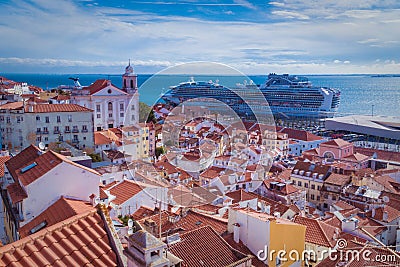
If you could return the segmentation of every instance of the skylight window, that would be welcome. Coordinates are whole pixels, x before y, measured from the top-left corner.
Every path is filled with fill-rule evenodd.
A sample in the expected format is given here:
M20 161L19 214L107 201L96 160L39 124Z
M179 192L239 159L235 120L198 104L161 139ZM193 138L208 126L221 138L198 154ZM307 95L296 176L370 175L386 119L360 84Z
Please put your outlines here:
M33 234L37 232L47 226L47 223L48 222L44 221L42 222L36 226L32 228L29 232L31 234Z
M33 168L38 165L36 164L38 163L34 162L21 169L21 173L24 173Z

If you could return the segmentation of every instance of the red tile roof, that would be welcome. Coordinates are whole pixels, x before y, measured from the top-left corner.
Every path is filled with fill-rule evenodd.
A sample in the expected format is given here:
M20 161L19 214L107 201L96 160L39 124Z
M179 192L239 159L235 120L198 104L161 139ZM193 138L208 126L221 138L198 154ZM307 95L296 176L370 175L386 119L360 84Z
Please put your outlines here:
M9 160L12 157L8 156L0 156L0 177L3 177L5 173L5 162Z
M162 211L161 215L162 231L163 234L170 230L179 231L180 233L190 231L206 226L211 226L219 234L224 234L227 230L227 221L223 219L216 218L196 211L190 210L184 215L180 216L173 224L168 218L174 214L170 213L172 212ZM160 216L159 214L154 214L156 215L149 216L138 221L142 224L144 224L146 220L151 220L155 222L157 226L157 230L159 228Z
M366 215L378 221L383 222L384 222L384 212L387 212L388 218L387 222L391 222L400 217L400 211L388 205L383 206L385 207L380 207L375 209L375 214L376 215L372 216L372 211L369 211Z
M334 227L322 221L314 219L304 217L296 216L293 222L306 226L306 230L305 241L311 243L326 247L334 247L336 243L336 239L335 235L335 231L339 232L339 228Z
M7 168L12 176L16 178L16 171L24 166L28 162L34 161L37 157L39 157L41 153L40 149L33 145L30 145L30 146L26 148L15 156L13 157L5 163Z
M334 139L329 141L328 141L321 144L323 146L330 146L341 147L339 148L344 147L352 144L342 139Z
M83 214L74 216L20 240L0 248L0 266L12 266L16 267L37 266L117 266L117 257L110 243L105 227L105 223L96 211L92 211Z
M85 201L66 198L63 196L50 206L44 211L26 224L19 228L19 233L22 238L28 236L33 228L37 226L41 223L46 222L46 227L50 226L79 214L95 210L95 209L90 203Z
M123 180L123 181L114 186L109 189L110 194L116 197L112 202L117 205L121 205L122 204L143 190L143 189L140 185L133 181L127 180Z
M369 148L354 147L354 151L357 152L361 153L368 156L372 156L376 153L377 158L383 160L391 161L400 162L400 152L396 152L380 150Z
M226 193L226 196L233 199L232 205L233 204L238 203L238 202L250 200L258 198L253 194L251 194L247 192L242 189L241 189L239 190L238 190Z
M323 138L319 136L313 134L309 132L304 130L300 130L288 128L284 128L278 127L277 128L276 130L282 133L286 133L290 139L293 139L305 141L311 141L322 140Z
M87 108L76 104L42 104L38 105L32 105L33 109L33 113L46 113L65 112L92 112L93 110ZM30 112L28 106L25 106L25 112Z
M169 246L169 251L176 256L183 260L182 267L199 267L210 266L214 267L235 266L240 262L247 261L247 260L251 261L252 256L248 256L234 249L210 227L206 226L181 235L181 241Z
M17 203L28 197L26 192L25 191L18 182L15 182L15 183L8 185L6 189L10 197L13 204Z
M22 185L26 186L28 185L48 172L64 161L65 162L75 166L86 170L96 174L101 175L99 173L92 169L81 165L71 161L64 156L49 150L45 152L40 151L37 147L31 145L12 158L5 163L10 173L14 179L19 181ZM23 172L24 168L31 165L32 167ZM35 164L34 166L31 164Z
M22 109L23 107L23 102L11 102L0 106L0 110L11 110Z
M137 221L139 220L155 214L155 210L152 209L148 207L142 206L140 208L136 210L132 215L131 213L132 219Z
M89 93L92 95L98 92L106 87L110 85L116 89L120 90L122 92L121 90L110 82L109 80L105 79L99 79L94 82L94 83L89 86L88 86L83 89L89 90Z
M343 186L349 183L350 183L351 179L352 178L348 175L339 174L335 173L331 173L328 177L324 182L327 183L340 186Z

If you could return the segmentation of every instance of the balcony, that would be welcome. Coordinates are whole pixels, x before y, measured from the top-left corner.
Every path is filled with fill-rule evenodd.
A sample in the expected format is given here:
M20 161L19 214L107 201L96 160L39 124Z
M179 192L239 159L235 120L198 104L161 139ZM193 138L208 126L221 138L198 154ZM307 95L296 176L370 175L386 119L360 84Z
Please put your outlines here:
M47 131L43 131L42 134L49 134L49 133L48 129Z
M67 133L71 133L71 130L69 129L65 129L65 131L63 132Z
M82 132L83 133L87 133L88 131L88 129L82 129L81 133Z
M78 144L79 142L79 140L77 139L73 139L72 142L74 144Z
M72 133L79 133L79 130L78 129L74 129L73 128Z
M60 131L58 130L54 130L54 134L60 134Z

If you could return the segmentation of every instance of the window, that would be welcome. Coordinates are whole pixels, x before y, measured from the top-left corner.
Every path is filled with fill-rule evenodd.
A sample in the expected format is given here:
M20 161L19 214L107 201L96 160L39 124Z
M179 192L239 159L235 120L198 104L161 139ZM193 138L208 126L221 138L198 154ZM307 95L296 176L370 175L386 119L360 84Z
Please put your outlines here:
M61 121L61 117L59 116L57 116L57 123L60 123Z
M109 118L112 118L113 116L113 114L111 113L109 113Z
M100 109L100 104L97 104L96 107L96 111L98 112L102 111Z
M59 126L54 126L54 133L59 133Z
M72 115L68 115L68 122L72 122Z
M79 126L73 126L73 130L72 130L74 133L79 132L78 127Z
M298 181L298 186L302 186L302 182L300 181Z
M319 184L317 187L318 192L319 191L321 190L321 186Z
M108 111L112 111L113 109L113 107L112 102L108 102Z
M97 127L97 131L101 131L103 129L101 127Z
M311 189L315 190L315 185L313 183L311 186Z
M135 110L135 107L132 103L131 108L131 110Z
M48 123L49 123L49 117L47 115L45 118L45 122Z
M82 132L87 132L88 130L87 129L87 125L82 125Z
M311 196L311 200L314 200L315 198L314 194L311 194L310 198Z
M36 116L36 121L40 121L40 116Z
M37 128L36 134L37 133L41 133L41 128Z
M120 103L120 110L124 110L124 104L122 103Z
M124 113L122 111L120 114L120 117L124 117Z
M131 118L131 120L135 120L135 115L132 115Z
M38 136L36 139L37 142L41 142L41 136Z
M11 119L10 121L10 117L6 117L6 122L9 123L10 123Z
M48 128L47 127L43 127L43 133L48 133Z
M308 184L306 182L304 185L305 188L308 188Z
M320 196L317 196L317 201L320 201Z
M101 114L97 114L97 118L100 119L101 118Z

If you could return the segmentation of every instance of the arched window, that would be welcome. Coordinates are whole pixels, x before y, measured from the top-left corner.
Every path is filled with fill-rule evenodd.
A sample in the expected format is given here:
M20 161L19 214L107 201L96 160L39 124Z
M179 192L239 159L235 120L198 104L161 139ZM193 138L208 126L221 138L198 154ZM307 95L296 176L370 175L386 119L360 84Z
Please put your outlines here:
M112 102L108 102L108 111L112 111L113 109L113 107Z
M134 88L133 84L133 80L130 80L130 88Z

